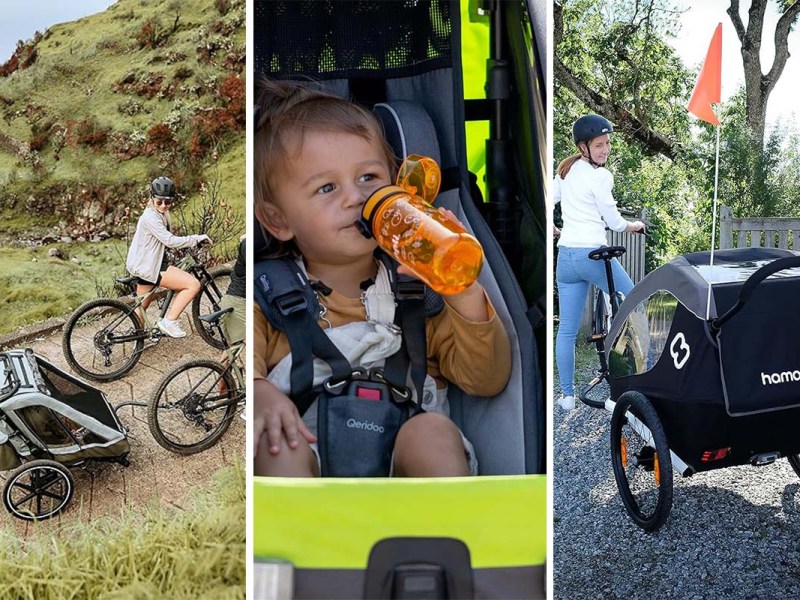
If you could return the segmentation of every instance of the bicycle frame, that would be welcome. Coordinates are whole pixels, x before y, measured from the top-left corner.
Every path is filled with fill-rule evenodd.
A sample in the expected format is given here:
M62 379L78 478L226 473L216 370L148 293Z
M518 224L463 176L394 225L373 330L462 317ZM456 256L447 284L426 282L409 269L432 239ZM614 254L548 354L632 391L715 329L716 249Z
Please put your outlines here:
M151 290L143 294L134 296L134 301L128 314L134 312L143 318L143 328L130 335L120 336L111 336L111 341L122 343L133 341L138 339L159 338L165 336L147 314L145 310L139 310L143 303L150 297L166 289L155 285ZM211 289L217 294L217 298L221 297L222 293L217 287L204 264L200 263L190 254L186 254L175 266L180 269L189 272L201 282L201 295L207 289ZM157 319L163 319L166 315L176 292L167 288ZM116 321L111 324L116 327L119 323Z

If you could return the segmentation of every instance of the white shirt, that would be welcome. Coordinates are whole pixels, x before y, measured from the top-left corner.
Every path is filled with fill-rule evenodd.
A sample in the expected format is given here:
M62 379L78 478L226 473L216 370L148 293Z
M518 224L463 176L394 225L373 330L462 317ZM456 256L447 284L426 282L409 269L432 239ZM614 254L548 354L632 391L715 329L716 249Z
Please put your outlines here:
M612 174L606 169L602 167L595 168L585 160L579 159L572 166L564 180L557 174L554 181L554 202L562 204L563 225L558 243L559 247L597 248L607 244L605 227L620 232L625 230L628 223L620 214L612 193L614 180Z
M126 267L129 273L150 282L155 282L158 277L162 261L166 247L175 248L191 247L197 245L199 236L195 235L185 236L175 236L167 228L161 215L153 207L147 207L140 218L127 255Z

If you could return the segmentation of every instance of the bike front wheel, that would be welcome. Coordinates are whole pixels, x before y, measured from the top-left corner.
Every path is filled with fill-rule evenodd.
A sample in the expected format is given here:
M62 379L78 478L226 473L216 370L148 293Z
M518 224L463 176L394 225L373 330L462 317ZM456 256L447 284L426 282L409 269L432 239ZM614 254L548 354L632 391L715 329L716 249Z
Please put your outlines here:
M72 369L83 376L98 381L110 381L120 378L132 369L140 359L144 344L144 333L134 310L123 302L115 299L97 299L85 303L74 312L64 326L62 340L62 348L65 358Z
M227 430L236 412L239 392L230 371L219 363L209 360L191 360L182 364L166 375L158 385L148 404L148 425L155 440L167 450L184 455L197 453L212 447Z
M230 284L230 277L233 270L229 267L219 267L209 271L210 282L205 283L196 297L192 300L191 314L195 329L206 343L217 349L225 349L225 344L217 329L199 318L220 310L220 300Z

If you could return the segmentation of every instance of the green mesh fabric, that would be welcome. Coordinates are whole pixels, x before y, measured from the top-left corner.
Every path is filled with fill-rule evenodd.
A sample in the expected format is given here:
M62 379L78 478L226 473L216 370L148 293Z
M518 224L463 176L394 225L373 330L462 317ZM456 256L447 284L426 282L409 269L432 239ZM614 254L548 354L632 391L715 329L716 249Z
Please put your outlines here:
M450 66L452 53L450 39L452 28L449 2L436 0L404 1L358 1L279 0L256 2L254 8L256 72L283 78L295 75L312 75L318 79L403 77Z

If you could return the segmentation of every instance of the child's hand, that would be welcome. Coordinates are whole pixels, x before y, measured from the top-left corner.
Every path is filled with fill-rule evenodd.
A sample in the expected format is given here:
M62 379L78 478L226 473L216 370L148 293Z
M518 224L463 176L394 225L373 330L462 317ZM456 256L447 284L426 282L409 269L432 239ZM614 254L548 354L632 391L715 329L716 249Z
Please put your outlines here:
M296 448L299 443L299 434L309 443L317 442L317 438L310 432L300 416L293 402L270 382L262 379L256 379L254 386L254 405L253 456L257 454L259 442L262 435L266 435L269 452L274 455L280 452L281 436L285 435L289 448Z

